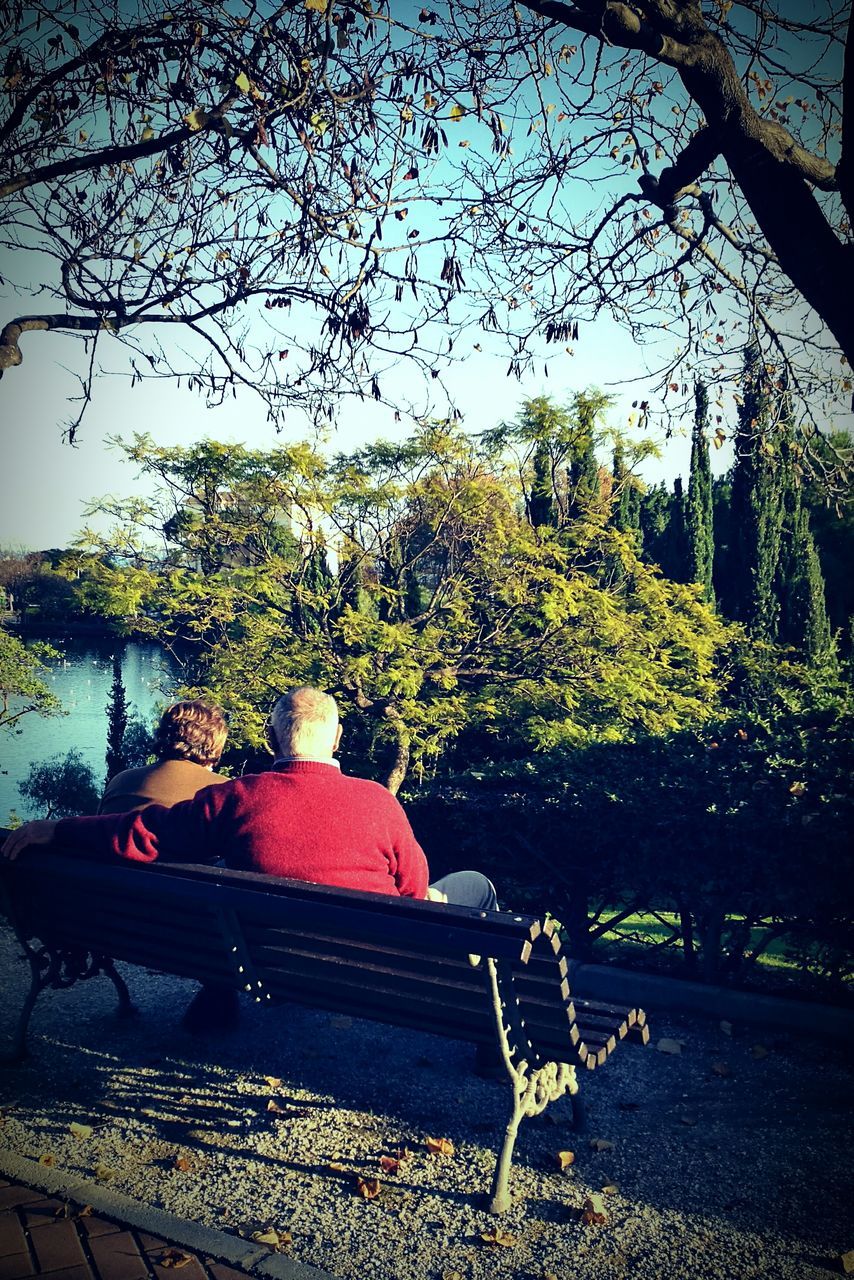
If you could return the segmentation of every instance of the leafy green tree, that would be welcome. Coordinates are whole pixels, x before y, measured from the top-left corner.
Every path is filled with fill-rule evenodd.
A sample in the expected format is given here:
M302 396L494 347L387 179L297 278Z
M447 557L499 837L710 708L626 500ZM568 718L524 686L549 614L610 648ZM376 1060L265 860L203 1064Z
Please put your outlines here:
M64 714L59 700L44 679L49 664L62 656L49 645L38 643L25 644L0 626L0 728L18 732L21 719L28 714L49 715Z
M32 764L24 780L18 783L18 791L38 817L55 819L95 813L102 795L91 766L85 763L77 750L72 749L63 756L58 755L40 763Z
M112 506L122 525L115 540L130 559L149 563L148 587L133 625L160 640L180 637L194 657L187 692L204 692L228 708L235 740L258 748L270 702L288 683L317 682L336 694L349 721L347 738L365 752L357 766L369 768L395 790L411 768L436 771L449 744L472 725L515 752L654 731L710 715L718 686L716 656L726 631L690 590L668 582L639 561L631 539L609 525L603 510L567 522L562 529L533 526L528 516L528 471L519 472L516 438L503 458L494 439L473 441L446 425L427 424L408 441L378 444L330 459L304 444L266 453L230 448L227 471L218 470L220 547L245 543L272 510L288 512L295 554L263 547L255 563L236 563L208 542L207 572L200 568L195 527L162 531L185 493L175 477L212 454L220 462L217 445L165 451L141 442L129 446L140 465L164 481L160 493L145 507ZM126 579L139 571L127 563L110 570L118 613L127 599ZM310 564L322 546L328 572ZM521 446L531 460L536 441L523 440ZM610 571L616 562L624 569L618 584ZM159 531L161 552L146 539Z
M704 383L699 379L695 386L696 411L692 433L692 450L686 508L686 526L689 580L701 584L706 601L714 605L713 569L714 557L714 542L712 488L708 435L708 393Z
M482 440L487 448L510 460L516 471L523 491L528 519L533 526L561 528L579 515L588 515L591 506L601 507L601 483L596 451L606 440L605 415L612 402L611 398L594 387L574 395L569 405L563 406L544 396L526 400L515 420L483 433Z

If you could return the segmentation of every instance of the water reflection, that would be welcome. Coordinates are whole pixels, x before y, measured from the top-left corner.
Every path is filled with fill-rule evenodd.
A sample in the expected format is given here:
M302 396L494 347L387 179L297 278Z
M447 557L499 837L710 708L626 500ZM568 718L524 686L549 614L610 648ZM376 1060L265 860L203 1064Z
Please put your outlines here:
M168 701L175 683L174 668L168 656L156 646L146 643L130 642L118 648L113 638L75 637L48 641L63 654L46 675L46 681L59 698L67 715L48 718L29 715L22 719L17 733L0 732L0 825L5 825L10 809L15 809L21 817L30 816L17 790L17 783L25 777L30 765L76 748L100 781L104 775L107 725L106 711L112 680L113 655L119 652L122 662L122 675L132 714L139 713L148 723L160 705Z

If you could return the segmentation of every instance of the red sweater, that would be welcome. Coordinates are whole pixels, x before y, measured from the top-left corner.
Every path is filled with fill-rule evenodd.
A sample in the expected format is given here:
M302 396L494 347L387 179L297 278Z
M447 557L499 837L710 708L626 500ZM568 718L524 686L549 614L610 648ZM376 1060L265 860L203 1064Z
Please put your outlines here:
M54 839L104 859L116 855L135 861L165 860L209 863L222 858L229 868L248 870L324 884L423 899L428 889L428 864L400 804L385 788L373 782L343 775L335 764L294 760L277 766L268 773L247 776L202 789L194 798L168 808L155 804L128 814L65 819L58 824Z

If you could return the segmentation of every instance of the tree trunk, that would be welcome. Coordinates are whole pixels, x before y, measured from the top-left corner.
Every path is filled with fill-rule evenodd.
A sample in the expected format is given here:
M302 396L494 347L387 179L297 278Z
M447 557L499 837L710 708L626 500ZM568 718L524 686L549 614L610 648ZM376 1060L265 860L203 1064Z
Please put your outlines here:
M410 758L410 738L401 725L395 743L395 749L392 764L386 779L385 785L392 795L396 796L407 774Z

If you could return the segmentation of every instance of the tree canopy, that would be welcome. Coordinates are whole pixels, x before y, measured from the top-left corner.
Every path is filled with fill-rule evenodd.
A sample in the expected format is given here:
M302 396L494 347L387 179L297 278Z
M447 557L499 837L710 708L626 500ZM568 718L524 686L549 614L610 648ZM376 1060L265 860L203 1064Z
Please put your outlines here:
M565 361L581 325L605 314L654 347L652 389L671 407L689 403L694 385L685 372L703 366L711 397L740 364L733 356L753 337L772 373L816 416L849 392L854 336L847 300L852 282L850 130L842 95L847 9L829 0L807 17L795 0L619 3L615 0L446 0L431 7L370 5L357 0L241 0L226 9L82 3L34 4L5 0L8 47L0 122L3 249L15 251L20 291L46 290L59 300L59 310L14 311L1 327L0 372L21 361L24 333L58 329L88 337L83 407L106 343L128 344L136 373L180 374L214 401L241 384L261 392L277 422L288 405L325 415L339 394L389 396L387 373L404 356L419 363L433 387L447 358L500 338L512 374ZM184 355L178 333L196 344Z
M206 442L190 449L162 449L143 437L128 449L144 470L162 482L155 500L111 504L121 529L105 542L123 561L85 584L104 609L133 619L134 628L176 646L185 663L187 688L204 690L229 708L234 741L259 748L271 702L288 684L317 682L340 698L351 744L395 790L411 765L429 769L463 731L484 735L494 756L667 731L712 715L719 687L719 661L728 630L701 602L697 588L669 582L638 558L633 539L612 526L601 494L561 529L533 524L516 467L495 451L495 441L476 441L446 427L427 424L408 441L374 444L353 454L327 457L305 444L266 453Z

